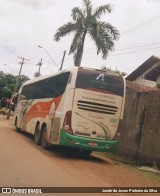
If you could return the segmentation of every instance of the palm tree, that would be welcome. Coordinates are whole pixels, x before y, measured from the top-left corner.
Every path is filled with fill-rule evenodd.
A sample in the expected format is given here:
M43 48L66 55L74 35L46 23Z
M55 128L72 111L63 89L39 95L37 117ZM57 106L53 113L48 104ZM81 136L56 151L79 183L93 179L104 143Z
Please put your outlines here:
M112 9L110 4L103 5L98 7L94 10L92 5L91 0L82 0L84 5L84 9L82 9L78 7L73 8L71 16L72 16L73 21L67 23L59 28L54 36L54 41L59 41L61 37L63 37L72 32L74 32L74 37L71 45L70 48L69 54L73 53L74 55L74 62L75 66L80 66L81 64L82 57L83 53L84 43L86 35L89 34L91 38L95 43L97 48L97 54L102 53L102 58L106 60L109 51L113 50L114 45L113 40L114 40L118 39L119 35L119 31L109 23L103 22L99 20L101 16L107 12L109 13L113 10Z

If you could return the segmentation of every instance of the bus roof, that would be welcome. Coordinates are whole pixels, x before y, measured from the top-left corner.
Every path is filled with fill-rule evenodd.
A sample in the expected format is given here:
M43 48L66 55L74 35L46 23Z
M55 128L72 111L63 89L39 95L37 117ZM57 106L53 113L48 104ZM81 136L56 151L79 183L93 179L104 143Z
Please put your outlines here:
M63 73L71 71L78 69L78 67L73 67L75 68L70 68L55 72L55 73L47 75L41 76L38 77L27 81L22 85L27 85L35 82L43 80L47 78L49 78L53 76L60 75L58 74Z
M74 65L74 67L58 71L55 73L51 74L38 77L27 81L23 84L23 86L39 81L44 80L44 79L52 77L61 74L59 73L72 72L77 71L77 69L82 69L99 71L107 73L111 75L118 75L109 71L98 69L86 67L75 67Z

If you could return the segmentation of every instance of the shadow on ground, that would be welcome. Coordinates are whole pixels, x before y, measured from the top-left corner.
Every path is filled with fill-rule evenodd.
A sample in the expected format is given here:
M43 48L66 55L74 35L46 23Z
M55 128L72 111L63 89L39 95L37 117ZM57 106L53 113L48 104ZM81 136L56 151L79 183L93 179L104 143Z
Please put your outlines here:
M24 132L18 132L16 133L24 137L25 141L32 144L33 145L43 153L44 153L48 156L53 157L58 157L62 159L67 159L65 158L72 160L81 160L94 162L102 164L113 165L117 164L116 162L104 156L102 153L98 152L92 152L91 154L87 155L82 153L80 150L67 147L61 146L50 146L49 150L44 150L41 146L37 146L34 142L34 136L28 133Z

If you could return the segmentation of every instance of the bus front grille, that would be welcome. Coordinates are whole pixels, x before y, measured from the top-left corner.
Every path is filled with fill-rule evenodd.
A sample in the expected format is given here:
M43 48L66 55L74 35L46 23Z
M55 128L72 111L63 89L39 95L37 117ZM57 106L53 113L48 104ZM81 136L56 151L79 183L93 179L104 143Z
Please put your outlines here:
M118 107L104 104L96 103L95 102L83 101L79 100L78 102L77 100L77 107L80 109L93 112L100 113L109 114L113 115L117 113Z

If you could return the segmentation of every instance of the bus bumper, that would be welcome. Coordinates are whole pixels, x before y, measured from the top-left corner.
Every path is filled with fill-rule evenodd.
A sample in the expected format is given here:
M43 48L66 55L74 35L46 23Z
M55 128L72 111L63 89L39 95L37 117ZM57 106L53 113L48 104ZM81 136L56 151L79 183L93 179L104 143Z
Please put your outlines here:
M117 151L118 147L118 140L111 141L109 140L100 140L89 138L81 137L70 134L69 134L62 129L61 131L60 138L60 142L59 144L63 146L73 147L76 148L92 151L108 152L112 152L115 153Z

